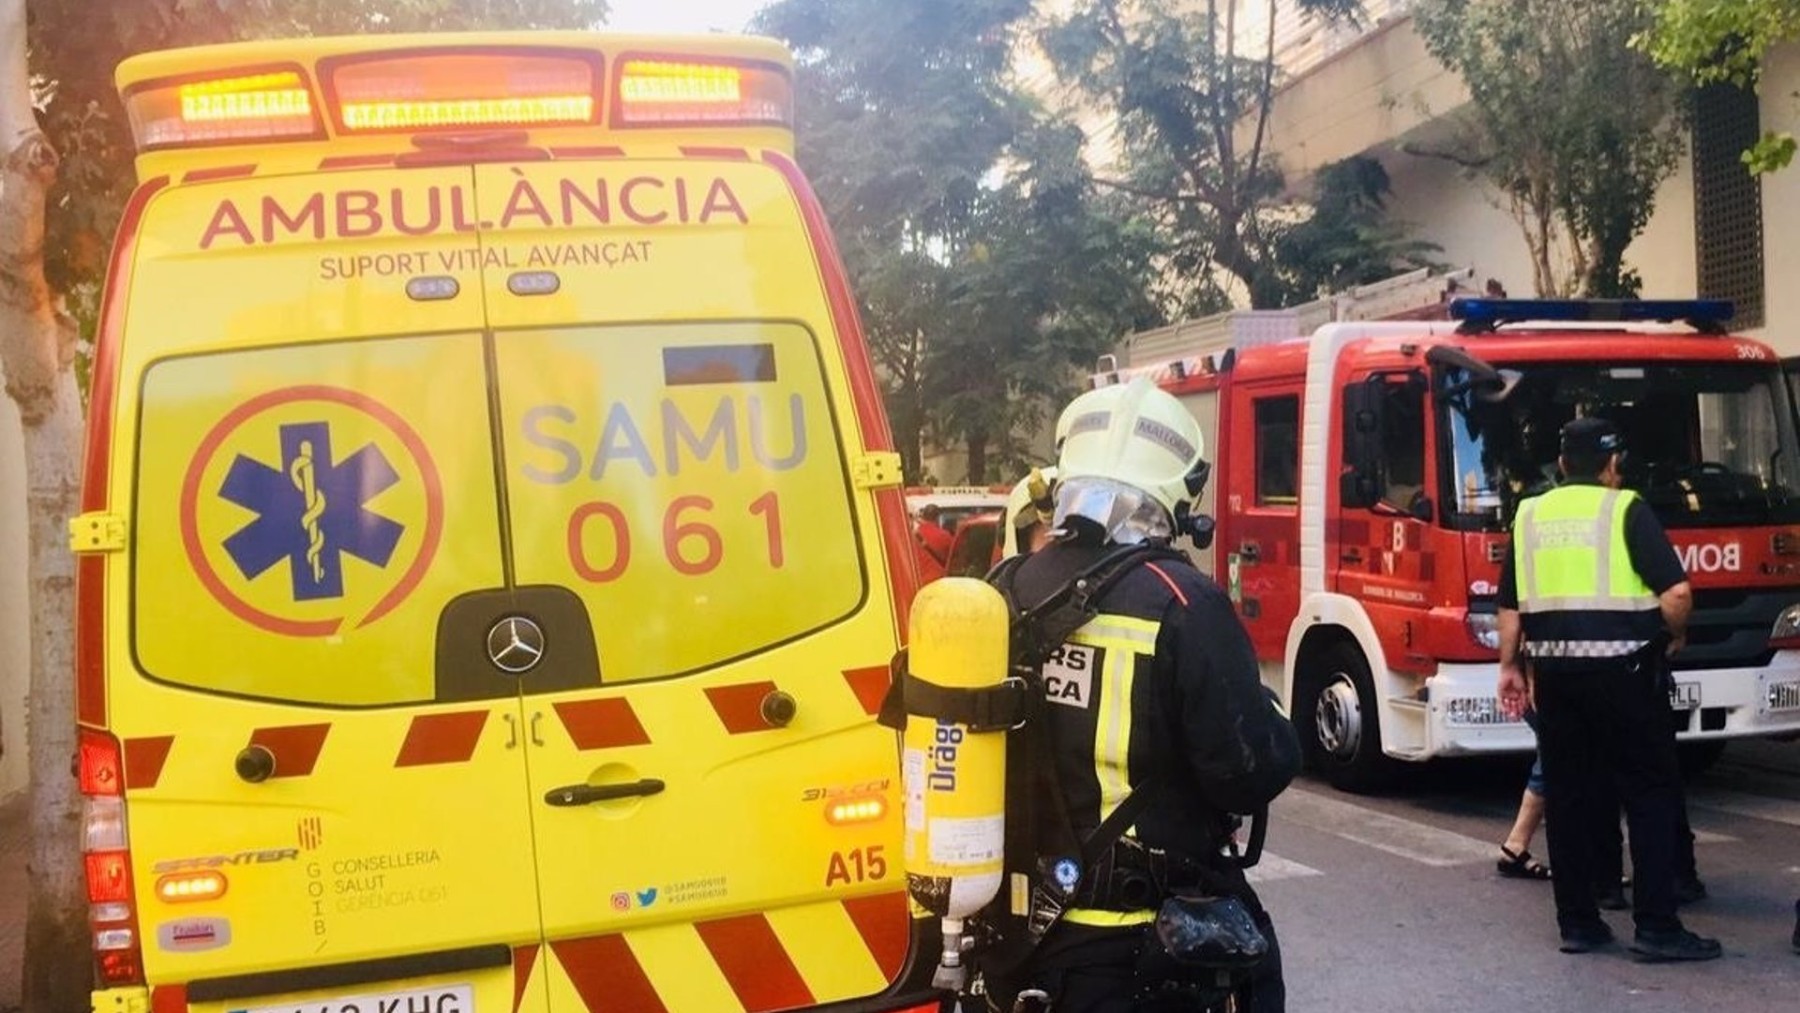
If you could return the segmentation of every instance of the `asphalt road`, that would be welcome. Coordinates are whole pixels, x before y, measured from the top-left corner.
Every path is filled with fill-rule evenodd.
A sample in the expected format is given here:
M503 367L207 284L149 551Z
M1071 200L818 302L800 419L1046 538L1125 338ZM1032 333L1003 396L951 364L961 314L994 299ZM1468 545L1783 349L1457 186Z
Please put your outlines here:
M1577 957L1559 953L1549 884L1498 878L1493 862L1516 809L1525 766L1509 761L1462 761L1430 764L1381 797L1351 797L1311 779L1298 783L1275 804L1265 861L1255 875L1282 940L1293 1013L1656 1013L1800 1011L1800 956L1789 947L1800 884L1800 743L1735 743L1711 771L1690 780L1690 818L1699 838L1696 857L1712 896L1682 911L1690 928L1723 941L1724 958L1699 965L1635 964L1623 946ZM1630 912L1605 913L1616 934L1630 938ZM1545 855L1541 833L1533 851Z

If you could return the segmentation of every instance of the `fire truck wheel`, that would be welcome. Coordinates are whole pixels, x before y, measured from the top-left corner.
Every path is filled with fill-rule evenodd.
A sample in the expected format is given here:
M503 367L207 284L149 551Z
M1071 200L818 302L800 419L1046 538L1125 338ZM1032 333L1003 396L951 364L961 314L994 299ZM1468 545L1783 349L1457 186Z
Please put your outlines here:
M1337 789L1354 792L1369 792L1385 786L1391 779L1395 764L1383 754L1372 680L1365 659L1355 645L1339 642L1315 657L1303 674L1302 688L1296 695L1299 706L1294 718L1314 767Z

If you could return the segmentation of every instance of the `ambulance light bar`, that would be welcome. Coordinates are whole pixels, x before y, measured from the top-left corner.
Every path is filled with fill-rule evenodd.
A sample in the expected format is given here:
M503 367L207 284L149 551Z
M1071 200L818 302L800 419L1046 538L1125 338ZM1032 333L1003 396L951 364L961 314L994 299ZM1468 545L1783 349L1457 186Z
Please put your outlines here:
M791 126L793 102L792 84L784 70L764 64L628 58L620 62L616 91L617 100L613 123L617 126L649 126L687 124L765 124Z
M1731 301L1712 299L1688 300L1550 300L1464 298L1452 300L1449 309L1450 318L1464 322L1459 330L1464 333L1490 332L1503 324L1530 322L1590 323L1613 322L1624 323L1683 322L1703 332L1719 333L1735 313Z
M124 100L135 140L141 150L174 146L274 140L321 138L324 132L304 76L298 69L257 70L253 68L211 78L168 81L130 90Z
M347 133L394 132L449 127L575 126L596 123L599 91L598 55L563 51L497 49L478 52L452 50L359 56L321 61L321 82L340 129Z
M357 135L452 130L599 126L605 89L601 53L564 47L464 47L350 54L319 60L317 85L299 65L247 67L139 83L129 88L124 99L138 150L234 143L326 139L325 114L340 135ZM693 56L627 55L614 67L611 125L616 128L771 125L793 126L793 84L781 66L737 59Z

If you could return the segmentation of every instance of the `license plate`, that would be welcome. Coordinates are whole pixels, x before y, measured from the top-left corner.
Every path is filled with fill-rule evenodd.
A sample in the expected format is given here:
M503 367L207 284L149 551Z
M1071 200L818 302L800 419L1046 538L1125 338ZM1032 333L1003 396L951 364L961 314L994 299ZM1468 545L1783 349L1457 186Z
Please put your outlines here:
M231 1013L474 1013L472 985L450 985L429 988L318 999L297 1003L245 1008Z
M1701 706L1701 685L1696 682L1677 682L1671 687L1669 696L1671 708L1677 710L1692 710Z

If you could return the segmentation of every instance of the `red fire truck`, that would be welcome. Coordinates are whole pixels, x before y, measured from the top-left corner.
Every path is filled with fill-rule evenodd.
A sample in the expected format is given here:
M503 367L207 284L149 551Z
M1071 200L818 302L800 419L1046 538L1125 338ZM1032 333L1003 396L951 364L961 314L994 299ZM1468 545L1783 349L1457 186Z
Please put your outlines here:
M1195 557L1225 585L1255 643L1267 683L1287 701L1315 766L1341 789L1377 787L1401 760L1531 750L1532 733L1498 707L1495 598L1511 520L1518 503L1555 482L1560 427L1578 414L1607 416L1627 433L1626 482L1652 505L1687 567L1697 599L1686 648L1677 656L1671 706L1687 712L1684 751L1706 763L1733 737L1800 732L1800 451L1794 404L1775 354L1764 344L1724 332L1731 305L1714 301L1597 303L1519 300L1459 300L1445 322L1328 323L1312 336L1101 374L1097 386L1145 373L1189 404L1216 450L1215 479L1203 507L1217 516L1217 538Z

